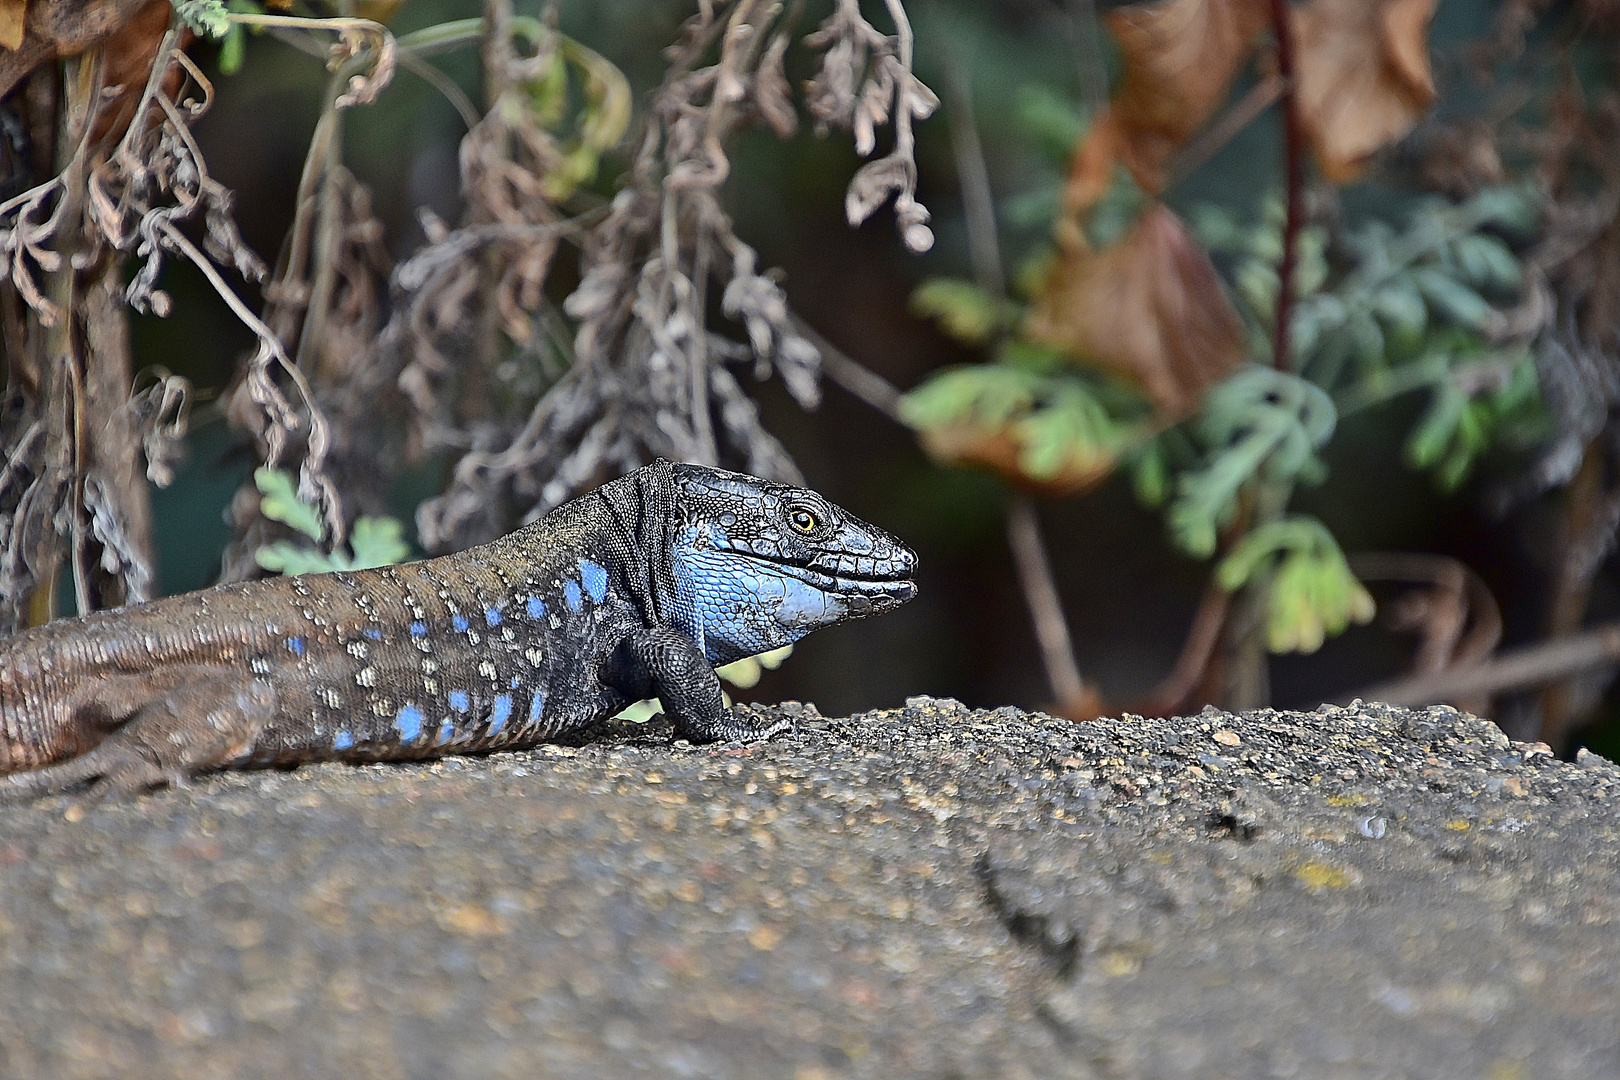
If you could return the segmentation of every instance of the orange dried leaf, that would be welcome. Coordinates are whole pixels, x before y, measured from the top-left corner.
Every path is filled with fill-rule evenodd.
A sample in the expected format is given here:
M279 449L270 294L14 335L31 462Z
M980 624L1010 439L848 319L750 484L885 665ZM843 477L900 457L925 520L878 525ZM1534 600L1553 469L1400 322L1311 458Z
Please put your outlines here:
M27 7L27 0L0 0L0 46L14 51L21 46L24 35Z
M1060 254L1030 309L1025 331L1032 338L1065 351L1090 364L1114 371L1141 385L1167 416L1182 417L1195 410L1202 392L1238 366L1245 356L1240 322L1207 255L1168 207L1155 203L1119 243L1097 252L1074 245Z
M1105 17L1124 55L1125 74L1114 95L1113 109L1123 142L1123 158L1145 190L1156 193L1163 187L1162 168L1171 155L1204 123L1227 97L1229 83L1253 51L1257 33L1269 22L1266 0L1159 0L1155 3L1117 8Z
M110 35L104 47L104 78L109 90L105 91L91 142L121 137L131 120L143 94L148 76L170 23L172 9L168 0L149 0L116 34ZM184 69L177 65L168 70L163 89L170 95L176 94L185 75ZM188 29L182 29L180 43L183 48L195 35Z
M1123 152L1124 140L1118 118L1110 108L1104 107L1096 115L1085 136L1077 143L1072 152L1064 195L1064 206L1067 217L1076 221L1104 197L1113 182L1116 162Z
M1374 152L1408 134L1436 96L1428 56L1427 32L1438 0L1312 0L1294 9L1292 22L1298 87L1296 105L1304 131L1314 147L1326 178L1343 183L1360 173Z

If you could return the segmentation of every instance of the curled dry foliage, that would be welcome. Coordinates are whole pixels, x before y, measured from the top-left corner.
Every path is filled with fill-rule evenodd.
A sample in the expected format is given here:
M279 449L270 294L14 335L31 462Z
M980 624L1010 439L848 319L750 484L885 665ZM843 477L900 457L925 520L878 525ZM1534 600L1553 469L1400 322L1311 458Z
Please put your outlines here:
M1206 253L1167 206L1154 202L1122 240L1099 251L1080 246L1061 248L1031 307L1025 330L1032 338L1064 350L1086 362L1118 373L1144 389L1164 416L1179 419L1194 413L1204 392L1236 369L1244 359L1242 326Z
M47 618L65 536L79 611L148 599L154 585L145 479L162 486L170 481L183 438L189 388L183 379L164 375L137 383L132 372L123 305L167 316L173 303L157 283L167 259L191 261L260 341L242 381L266 459L274 465L294 438L302 437L301 491L340 522L335 486L324 470L330 430L303 375L276 335L232 290L219 269L226 265L248 280L261 280L266 269L233 224L231 193L211 176L189 128L212 102L212 86L181 49L189 35L150 5L126 25L64 65L62 113L70 119L56 176L0 204L0 317L8 359L0 484L0 627ZM341 44L338 59L351 96L362 101L387 79L392 40L379 28ZM126 287L121 283L129 260L136 264Z
M750 361L757 379L776 373L799 404L812 409L819 401L820 353L795 327L784 292L732 226L718 195L730 168L724 145L737 130L759 121L785 136L797 125L782 64L794 30L779 4L734 0L701 5L672 48L667 78L653 96L624 187L603 213L564 217L557 208L558 143L526 109L498 101L462 146L462 173L469 206L467 224L439 235L394 274L395 312L382 338L396 352L424 446L461 451L451 484L417 512L422 543L431 550L457 546L492 535L514 508L530 521L610 471L627 470L654 456L729 465L767 476L796 480L797 468L768 431L730 365ZM809 98L818 121L853 128L862 153L872 151L876 126L894 117L895 152L860 171L851 187L851 221L863 220L893 192L904 239L918 251L931 244L926 212L915 200L911 119L931 109L932 96L909 74L910 32L898 3L899 41L877 33L848 2L808 41L829 52ZM580 242L582 280L562 308L578 324L570 350L541 288L560 240ZM553 33L537 38L534 56L520 56L497 40L494 82L519 102L527 81L549 69L548 51L579 47ZM571 363L521 416L506 403L524 400L523 374L572 351ZM714 289L723 315L741 325L747 344L710 330L708 313ZM496 331L539 364L513 364Z
M3 256L6 352L11 361L5 406L6 464L0 472L0 624L12 627L44 616L61 557L59 537L69 538L71 573L80 610L151 597L154 579L149 540L149 512L137 465L144 458L147 479L167 484L185 427L186 384L168 376L135 393L120 299L164 314L169 299L155 284L164 256L176 251L207 261L179 228L200 218L210 254L252 276L262 269L231 223L229 193L210 178L190 137L189 124L208 104L208 84L178 49L180 34L160 20L149 39L134 30L105 51L76 58L65 70L66 105L81 107L71 154L51 179L0 204L0 252ZM148 56L136 107L130 110L131 87L107 85L106 79L130 74L126 57ZM120 253L143 261L126 288L120 288ZM108 109L122 111L122 124L107 123ZM199 92L196 101L179 92L192 86Z
M805 43L825 50L822 66L807 88L807 104L821 131L832 125L853 131L857 152L868 157L876 148L876 128L892 120L895 128L895 145L891 153L862 167L849 184L845 212L851 225L860 225L894 194L896 215L904 243L914 252L929 251L933 242L929 212L915 198L916 174L912 120L928 117L938 105L938 98L911 73L913 34L899 0L889 0L888 7L899 31L893 39L879 33L861 16L858 0L839 0L834 12Z

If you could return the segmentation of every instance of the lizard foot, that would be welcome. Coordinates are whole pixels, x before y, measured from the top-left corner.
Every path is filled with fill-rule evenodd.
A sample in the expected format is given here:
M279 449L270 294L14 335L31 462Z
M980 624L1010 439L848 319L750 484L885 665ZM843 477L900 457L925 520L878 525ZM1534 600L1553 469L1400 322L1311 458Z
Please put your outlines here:
M695 720L687 718L675 726L678 734L694 743L705 743L721 741L740 742L760 741L785 732L796 735L798 731L797 718L792 716L771 716L745 705L722 712L717 717Z
M89 802L130 795L165 784L178 787L197 772L223 764L247 750L258 732L274 713L274 691L266 681L216 677L177 690L149 702L90 751L63 763L0 779L0 802L18 802L61 792L90 780L86 795Z

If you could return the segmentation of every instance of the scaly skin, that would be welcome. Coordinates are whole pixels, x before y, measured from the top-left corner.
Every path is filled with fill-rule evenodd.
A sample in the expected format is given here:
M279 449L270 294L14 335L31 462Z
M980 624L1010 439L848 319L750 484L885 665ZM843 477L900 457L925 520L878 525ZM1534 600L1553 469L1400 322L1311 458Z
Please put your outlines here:
M710 468L659 461L566 504L535 524L468 551L409 565L234 584L50 624L0 640L0 775L0 799L30 798L90 781L96 796L134 792L211 769L330 760L397 760L525 746L583 729L639 698L658 696L678 735L697 741L766 738L782 725L759 726L727 711L713 666L789 643L816 628L888 609L913 597L915 555L891 536L852 517L813 492Z

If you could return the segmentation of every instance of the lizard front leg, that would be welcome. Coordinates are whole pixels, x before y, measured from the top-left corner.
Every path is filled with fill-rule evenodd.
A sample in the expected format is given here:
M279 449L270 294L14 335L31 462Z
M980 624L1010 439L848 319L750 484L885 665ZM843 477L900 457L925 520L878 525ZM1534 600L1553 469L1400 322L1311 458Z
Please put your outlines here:
M89 790L92 799L132 794L166 783L177 786L196 773L225 764L246 751L274 713L275 691L267 681L207 665L178 665L161 669L142 687L134 677L114 677L76 704L74 722L87 726L110 726L106 717L128 716L91 750L60 764L0 779L0 802L25 800L62 791L86 781L94 781Z
M785 719L764 723L738 716L725 707L719 678L700 649L689 638L672 628L642 629L629 634L614 652L605 681L634 700L657 695L678 736L696 743L720 741L755 741L792 728L792 720Z

